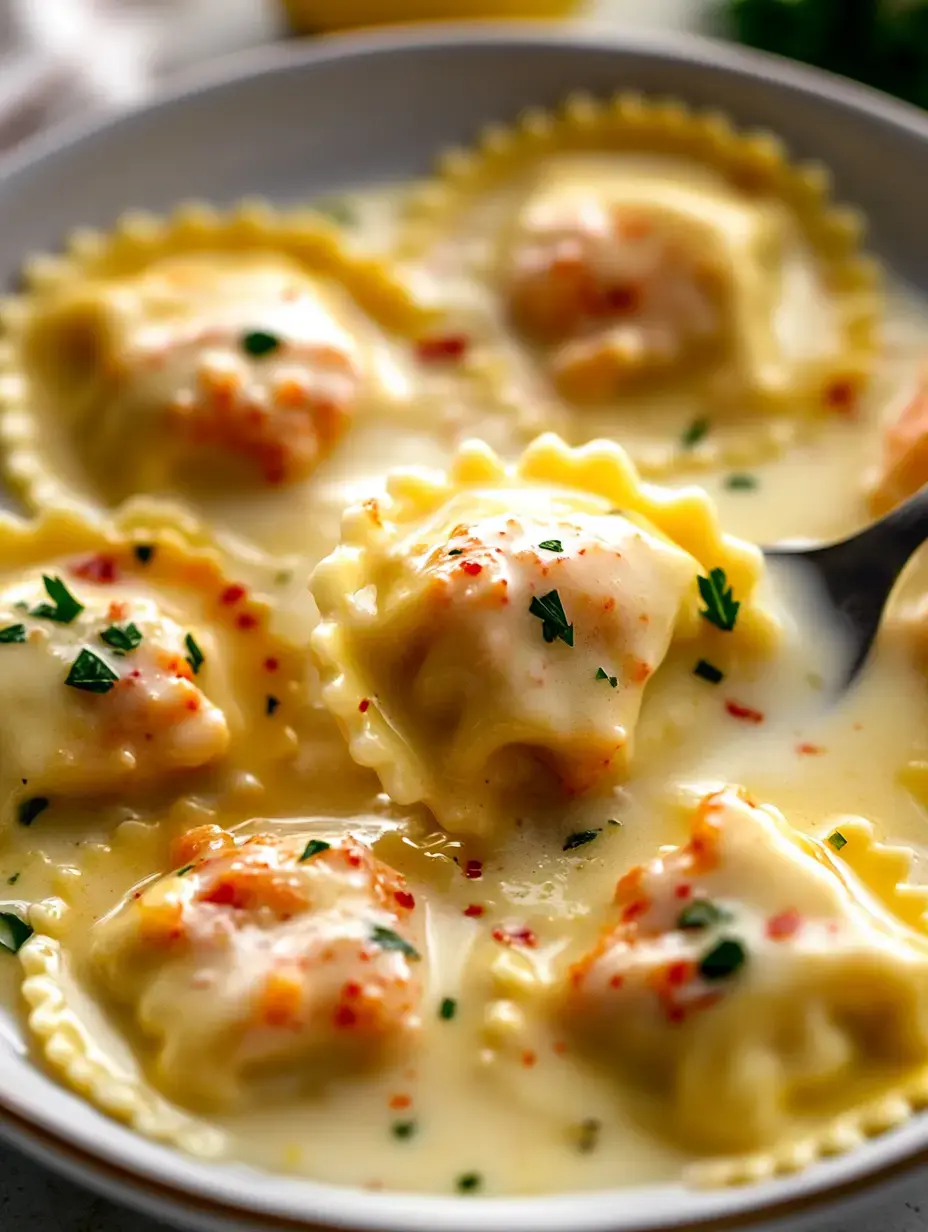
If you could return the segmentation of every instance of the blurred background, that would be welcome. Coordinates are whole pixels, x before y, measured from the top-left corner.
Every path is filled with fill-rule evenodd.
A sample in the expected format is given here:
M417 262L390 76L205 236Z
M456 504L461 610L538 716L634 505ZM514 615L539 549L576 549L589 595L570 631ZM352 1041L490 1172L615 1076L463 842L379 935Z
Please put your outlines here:
M472 17L543 18L570 23L600 21L640 28L687 30L733 38L858 78L921 105L928 104L928 0L0 0L0 151L42 126L92 108L140 101L166 79L228 53L295 37L324 37L328 32L394 22Z

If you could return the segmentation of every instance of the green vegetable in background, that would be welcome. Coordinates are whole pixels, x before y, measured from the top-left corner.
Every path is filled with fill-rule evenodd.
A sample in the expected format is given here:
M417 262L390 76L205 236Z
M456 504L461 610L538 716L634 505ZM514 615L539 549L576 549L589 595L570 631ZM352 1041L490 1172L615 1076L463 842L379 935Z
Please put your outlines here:
M724 0L730 32L742 42L851 77L920 105L928 106L928 0Z

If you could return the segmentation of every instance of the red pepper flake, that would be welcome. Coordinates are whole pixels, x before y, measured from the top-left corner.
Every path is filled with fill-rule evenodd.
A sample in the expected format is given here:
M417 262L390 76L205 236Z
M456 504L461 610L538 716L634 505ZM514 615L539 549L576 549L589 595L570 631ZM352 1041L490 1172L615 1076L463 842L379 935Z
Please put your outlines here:
M253 613L243 612L237 617L236 622L238 628L242 630L250 630L255 628L258 623L258 618Z
M536 934L530 928L522 926L499 928L493 929L492 936L495 941L508 946L523 945L528 948L536 948L538 943Z
M553 1048L554 1053L560 1056L566 1054L567 1050L567 1045L565 1041L554 1041Z
M362 992L361 985L356 982L350 981L343 986L342 992L345 997L352 1000L359 998Z
M464 572L471 576L477 576L482 572L483 566L476 562L464 561L461 566Z
M527 1068L531 1068L535 1066L538 1060L537 1055L533 1050L525 1050L522 1055L521 1061L523 1066Z
M633 921L646 913L650 905L650 900L646 898L640 898L633 901L624 907L621 918L623 922L629 922Z
M412 1098L407 1094L396 1094L389 1100L389 1107L393 1110L400 1110L408 1108L412 1105Z
M197 712L200 708L200 703L198 698L195 697L190 699L186 702L186 709L191 712Z
M481 860L472 859L467 861L465 865L464 872L465 877L472 880L481 878L483 871L483 865Z
M824 395L824 400L827 407L840 413L850 413L855 407L857 396L857 389L855 383L848 379L840 379L834 381L825 388Z
M279 667L279 661L273 657L268 657L263 664L265 670L269 672L276 672Z
M419 340L416 346L416 351L419 359L424 362L456 361L463 358L469 348L469 338L463 334L439 336Z
M726 712L734 718L755 724L761 724L764 720L764 714L760 711L732 700L727 700L725 703Z
M359 713L366 713L370 705L370 699L364 697L360 702L358 707Z
M675 889L675 897L679 899L685 900L690 898L692 894L692 887L688 884L680 884Z
M75 576L85 580L102 584L110 584L116 581L118 575L116 561L111 555L99 554L71 566L71 573Z
M220 602L225 605L232 605L244 598L246 591L244 586L237 584L232 584L225 588L220 597Z
M463 914L468 917L473 918L478 918L484 915L485 910L484 906L477 904L469 904L464 910Z
M797 933L802 924L802 918L798 910L794 908L790 908L775 916L769 918L766 924L766 935L772 940L778 941L789 939Z
M681 960L668 965L665 974L665 982L668 987L679 987L687 983L692 977L694 969L693 964L687 961Z
M800 755L816 756L823 755L826 751L825 747L812 743L803 742L796 746L796 753Z
M686 1015L686 1011L684 1007L676 1004L670 1004L667 1008L666 1016L668 1021L676 1025L681 1024L685 1019Z
M615 974L609 979L610 987L617 990L622 988L624 984L624 977L619 974Z
M354 1026L357 1020L357 1016L354 1010L350 1006L344 1005L339 1005L334 1012L333 1018L335 1027L346 1028Z
M398 890L394 892L394 897L397 903L402 907L410 910L415 907L415 899L412 893L404 890Z

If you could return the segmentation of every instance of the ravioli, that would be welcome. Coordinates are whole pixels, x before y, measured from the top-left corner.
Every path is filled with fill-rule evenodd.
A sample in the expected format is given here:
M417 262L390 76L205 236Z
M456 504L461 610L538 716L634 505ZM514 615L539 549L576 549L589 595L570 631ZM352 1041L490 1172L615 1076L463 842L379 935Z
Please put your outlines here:
M5 815L24 824L70 800L120 796L138 803L191 789L195 771L237 772L292 758L294 737L290 724L297 706L301 665L295 649L269 632L269 610L223 574L215 556L207 550L192 550L171 532L152 532L145 540L82 520L74 514L52 512L32 526L8 519L0 523L3 565L0 575L0 648L7 701L0 724L0 759ZM257 747L248 748L254 723L263 717L265 732ZM277 706L271 724L266 700L273 688Z
M477 442L461 450L446 477L399 473L388 481L388 498L370 501L346 515L342 545L315 569L311 586L323 620L311 639L324 681L323 698L346 732L354 759L377 770L390 796L401 805L424 800L445 828L487 834L525 792L574 796L626 771L632 758L635 729L647 682L660 668L674 639L722 641L754 654L772 637L772 623L752 601L762 566L756 550L720 535L704 493L670 494L642 487L622 450L602 442L574 452L552 437L539 439L510 470ZM736 591L745 610L735 631L714 631L700 615L698 581L703 569Z
M130 219L112 237L79 236L67 257L34 262L27 272L28 294L6 305L5 319L10 334L0 408L10 476L34 504L70 498L112 508L136 496L177 499L200 513L218 509L249 537L274 549L274 527L265 528L251 504L278 498L299 514L299 495L360 416L402 397L406 386L389 338L420 330L427 318L377 261L349 254L333 229L308 215L286 218L245 209L225 217L188 209L164 224Z
M153 1070L156 1084L182 1103L213 1107L234 1106L261 1091L261 1080L276 1072L320 1085L340 1071L369 1067L379 1056L410 1046L418 1028L420 946L414 900L401 877L349 836L332 844L304 835L258 834L238 839L216 826L205 826L177 839L171 852L176 870L141 887L115 913L98 922L90 960L109 996L127 1007L154 1048Z
M696 465L762 460L817 423L854 409L869 380L878 347L879 296L874 265L859 254L861 219L827 202L828 181L818 168L790 166L778 141L766 135L739 136L719 116L691 113L682 106L623 95L603 103L576 96L558 112L527 111L513 127L494 126L473 149L448 153L436 180L414 195L401 252L435 279L435 299L454 311L448 268L457 266L486 287L489 323L474 325L482 344L493 395L513 401L512 386L521 384L525 400L537 398L547 382L552 424L574 437L616 433L648 474ZM685 431L694 414L707 420L696 452ZM501 340L507 328L515 343L507 349Z
M876 1082L892 1089L922 1069L928 1057L928 941L920 924L925 895L880 884L875 894L839 854L853 840L855 850L867 838L861 822L848 818L825 842L798 834L773 807L755 805L742 790L729 788L706 795L694 812L689 841L626 873L617 884L611 919L595 947L571 967L563 987L561 1012L604 1061L650 1092L665 1128L700 1152L767 1150L849 1109L872 1093ZM883 859L896 865L893 852L871 852L856 862L863 877Z

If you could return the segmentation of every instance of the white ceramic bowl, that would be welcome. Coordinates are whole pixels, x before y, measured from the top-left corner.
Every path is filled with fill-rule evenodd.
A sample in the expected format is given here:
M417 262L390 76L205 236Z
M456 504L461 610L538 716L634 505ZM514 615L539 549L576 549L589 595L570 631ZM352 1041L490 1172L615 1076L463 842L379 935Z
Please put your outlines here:
M905 278L927 290L928 118L872 92L766 57L695 39L633 39L605 31L571 32L515 27L445 29L353 38L254 55L142 109L81 130L60 131L37 140L0 169L0 273L10 282L29 251L53 247L76 225L107 225L129 207L161 210L193 196L224 202L255 193L290 202L343 187L423 173L442 146L467 139L486 121L509 118L528 103L552 104L573 89L604 93L632 87L723 109L739 123L774 128L797 155L823 158L834 170L840 196L863 206L872 217L875 247ZM207 1228L295 1230L318 1227L408 1232L440 1228L453 1232L656 1232L787 1227L793 1232L850 1209L928 1159L928 1113L838 1160L817 1164L798 1176L730 1191L696 1192L677 1185L510 1200L363 1192L263 1174L239 1165L206 1165L140 1138L60 1087L29 1060L19 1023L0 1020L0 1132L72 1177L157 1214Z

